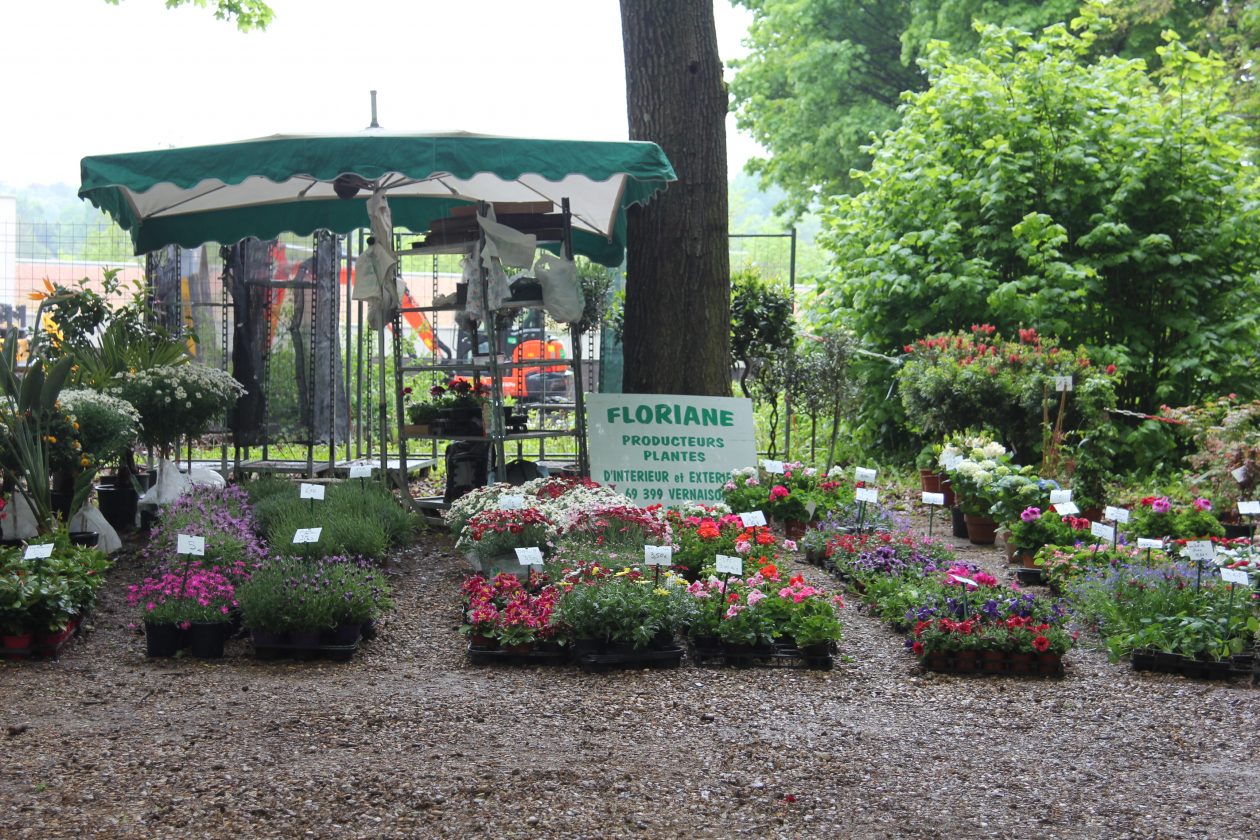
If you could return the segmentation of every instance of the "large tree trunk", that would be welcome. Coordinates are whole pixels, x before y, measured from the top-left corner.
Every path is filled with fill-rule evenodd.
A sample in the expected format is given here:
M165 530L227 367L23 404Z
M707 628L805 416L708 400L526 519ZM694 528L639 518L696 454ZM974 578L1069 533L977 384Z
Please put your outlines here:
M623 386L629 393L668 393L729 396L731 392L729 349L730 297L725 119L728 107L716 37L712 0L621 0L630 138L658 142L672 163L679 180L646 206L629 212Z

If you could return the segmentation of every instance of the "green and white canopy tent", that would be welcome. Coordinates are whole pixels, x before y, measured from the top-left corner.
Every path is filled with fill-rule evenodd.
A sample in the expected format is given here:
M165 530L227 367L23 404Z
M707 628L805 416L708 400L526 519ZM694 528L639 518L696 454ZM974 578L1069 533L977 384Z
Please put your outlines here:
M107 213L130 234L138 255L172 244L192 248L207 242L232 243L249 236L268 239L286 231L305 236L320 228L344 234L367 226L366 200L374 187L386 189L395 225L420 233L456 206L477 202L551 202L556 213L567 198L572 216L574 252L611 267L620 264L625 249L625 209L648 201L677 177L662 150L655 143L532 139L466 134L405 134L373 129L351 134L311 136L284 135L224 144L86 157L82 160L80 196Z
M322 229L344 234L370 226L366 200L380 191L387 195L394 226L417 232L427 231L433 221L449 216L455 207L481 203L551 203L550 213L568 211L572 252L607 266L618 266L624 257L626 209L647 202L677 177L663 152L654 142L590 141L514 138L463 133L407 134L372 128L347 135L280 135L232 143L86 157L82 160L80 196L111 216L130 235L137 255L173 245L190 248L209 242L231 244L251 236L268 240L286 232L305 236Z

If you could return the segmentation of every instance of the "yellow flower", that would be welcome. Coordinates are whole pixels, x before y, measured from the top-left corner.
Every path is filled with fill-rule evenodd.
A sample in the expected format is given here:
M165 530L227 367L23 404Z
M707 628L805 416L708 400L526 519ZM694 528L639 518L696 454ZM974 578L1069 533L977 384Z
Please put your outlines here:
M656 587L653 591L655 595L662 596L667 596L670 594L669 590L661 587Z
M54 436L50 435L46 437L46 441L51 444L56 444L58 439Z
M72 424L74 430L76 431L80 430L80 426L78 422L77 421Z
M85 468L89 466L92 461L86 456L80 458L80 466Z

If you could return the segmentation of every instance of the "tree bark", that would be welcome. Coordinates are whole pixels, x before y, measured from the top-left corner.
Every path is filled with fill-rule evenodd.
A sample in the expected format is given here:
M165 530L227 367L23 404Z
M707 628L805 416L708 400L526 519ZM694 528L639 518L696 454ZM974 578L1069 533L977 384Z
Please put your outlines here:
M728 102L717 45L712 0L621 0L630 139L656 141L672 162L679 180L645 206L629 211L623 388L625 392L730 396L730 291L725 124Z

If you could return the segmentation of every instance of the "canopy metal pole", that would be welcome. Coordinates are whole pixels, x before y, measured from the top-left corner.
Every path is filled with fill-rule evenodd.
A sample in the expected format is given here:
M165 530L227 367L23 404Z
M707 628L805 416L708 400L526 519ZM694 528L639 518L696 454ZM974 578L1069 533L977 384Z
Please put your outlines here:
M584 383L583 360L581 348L581 334L577 327L570 326L570 342L572 347L574 371L574 386L575 434L577 438L578 464L579 476L589 476L589 458L587 449L584 399ZM562 201L563 225L563 237L562 250L564 258L571 261L574 259L572 245L572 219L569 199L565 197Z
M490 431L495 470L489 472L489 483L493 484L504 474L505 468L503 401L501 375L499 364L499 337L496 319L490 309L488 294L489 272L481 258L486 242L485 229L478 225L480 233L476 258L478 266L482 297L483 324L488 336L489 363L491 382ZM488 217L490 204L482 200L478 207L478 214ZM476 351L476 338L474 334L474 362Z

